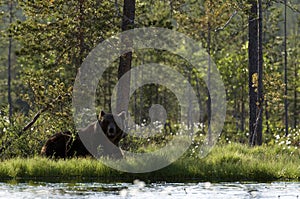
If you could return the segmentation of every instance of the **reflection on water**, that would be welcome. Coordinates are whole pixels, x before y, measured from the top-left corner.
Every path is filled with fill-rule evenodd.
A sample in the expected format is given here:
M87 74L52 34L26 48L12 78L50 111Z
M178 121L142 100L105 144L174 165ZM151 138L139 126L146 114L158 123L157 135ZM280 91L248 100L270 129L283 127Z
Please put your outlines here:
M221 199L226 198L230 199L235 198L266 198L295 199L300 198L300 182L284 182L262 183L190 183L158 183L146 184L140 181L136 181L132 183L105 184L101 183L37 183L33 182L27 183L0 183L0 198L25 198L65 198L69 199L74 198L124 198L170 198L174 199L189 198L213 198L211 199L219 198Z

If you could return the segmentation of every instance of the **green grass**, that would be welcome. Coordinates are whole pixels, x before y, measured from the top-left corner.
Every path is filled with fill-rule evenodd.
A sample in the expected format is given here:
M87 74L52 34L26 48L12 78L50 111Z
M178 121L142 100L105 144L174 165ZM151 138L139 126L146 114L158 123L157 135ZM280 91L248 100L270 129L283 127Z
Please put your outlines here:
M5 160L0 163L0 181L13 180L11 179L24 180L36 180L62 182L63 181L88 181L111 182L131 182L135 179L139 179L148 182L166 181L171 182L204 181L262 181L285 180L300 180L300 149L283 149L277 146L271 147L264 146L251 148L240 144L227 144L229 145L216 146L207 157L201 159L185 155L169 166L160 170L149 173L135 174L117 171L106 166L97 160L88 158L84 159L52 160L40 157L28 158L17 158Z

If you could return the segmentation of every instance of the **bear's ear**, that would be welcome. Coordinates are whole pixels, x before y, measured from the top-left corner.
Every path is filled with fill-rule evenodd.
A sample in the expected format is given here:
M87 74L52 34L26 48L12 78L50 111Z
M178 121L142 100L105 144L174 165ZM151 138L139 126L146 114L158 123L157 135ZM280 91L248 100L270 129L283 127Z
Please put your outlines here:
M101 111L98 117L99 120L103 120L102 119L106 113L102 110Z
M123 111L117 115L123 120L127 119L126 118L126 113L127 112Z

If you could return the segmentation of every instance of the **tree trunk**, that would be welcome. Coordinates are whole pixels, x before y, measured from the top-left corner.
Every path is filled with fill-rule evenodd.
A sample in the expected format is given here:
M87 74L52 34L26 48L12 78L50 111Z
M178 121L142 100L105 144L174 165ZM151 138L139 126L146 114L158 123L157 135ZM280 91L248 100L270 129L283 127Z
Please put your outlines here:
M195 75L196 85L196 89L197 93L196 91L198 102L198 104L200 112L200 117L198 122L200 123L204 123L203 111L202 107L201 96L200 86L199 79L197 75L197 72Z
M241 131L244 132L245 130L245 103L244 98L245 100L244 95L244 86L242 86L242 90L241 103Z
M261 0L250 0L251 5L251 9L249 15L249 47L248 51L249 59L249 109L250 113L249 124L249 142L251 146L258 145L262 145L262 128L263 106L263 84L262 80L263 70L263 64L262 41L262 4Z
M269 134L270 132L269 117L270 119L268 107L268 102L269 101L265 100L265 119L266 129L266 133Z
M262 0L258 0L258 79L257 98L257 111L256 115L257 119L256 129L255 133L257 137L256 140L256 144L261 145L262 143L262 137L263 111L263 103L264 99L263 94L263 80L262 82L263 76L263 43L262 39L263 35L263 30L262 19L263 21L262 12Z
M127 113L129 103L130 79L130 75L128 75L124 82L118 86L117 95L117 99L116 110L117 112L126 111ZM135 0L124 0L123 10L122 27L122 31L125 31L134 28L135 6ZM120 59L118 71L118 77L119 81L120 79L126 72L130 71L131 67L132 56L132 52L128 52L120 57ZM122 43L126 45L128 47L132 46L132 42L130 38L123 37L122 39Z
M256 137L257 137L255 133L256 121L256 114L257 110L256 103L257 99L258 75L257 71L258 67L258 33L257 12L258 12L256 0L250 0L251 6L250 12L249 15L249 33L248 31L249 41L248 53L249 61L249 112L250 110L249 117L249 142L251 146L256 144Z
M208 125L208 141L210 145L212 143L212 139L210 123L211 119L211 102L210 93L210 89L211 67L210 53L211 49L211 26L209 20L208 22L208 29L207 44L208 48L207 50L209 55L208 62L208 69L207 73L208 77L207 90L208 97L207 102L207 107Z
M285 118L285 136L289 135L288 134L288 103L287 99L288 91L287 72L287 1L285 0L284 3L285 3L284 24L284 81L285 85L284 96L284 100Z
M297 109L298 105L297 106L298 96L297 85L295 82L294 93L294 115L293 113L294 119L294 123L293 127L296 128L298 124L298 118L299 110ZM298 64L297 60L296 63L294 65L295 69L294 67L294 78L296 82L298 79L298 73L297 69L298 65L297 62Z
M13 105L12 105L11 88L11 70L12 62L11 64L12 52L12 38L11 33L9 33L8 56L8 67L7 71L8 79L7 83L8 85L8 96L9 114L9 120L11 123L12 119L12 109ZM9 3L9 23L12 24L13 18L13 4L12 0L10 0Z
M74 62L76 66L76 67L80 67L81 63L82 64L84 57L85 48L84 33L83 26L84 28L84 0L79 0L77 6L77 18L78 22L77 31L76 35L78 44L77 47L78 52L76 53L76 57L74 58Z

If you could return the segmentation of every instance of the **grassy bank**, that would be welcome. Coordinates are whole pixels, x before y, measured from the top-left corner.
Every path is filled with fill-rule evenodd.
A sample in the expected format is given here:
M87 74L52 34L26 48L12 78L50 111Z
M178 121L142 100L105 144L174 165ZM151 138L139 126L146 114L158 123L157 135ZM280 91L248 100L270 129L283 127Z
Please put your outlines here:
M140 179L147 182L154 182L161 181L174 182L197 181L261 181L284 180L300 180L300 150L295 148L291 149L285 149L278 147L267 147L265 146L252 148L238 144L229 144L222 146L216 146L207 157L201 159L184 156L166 168L150 173L134 174L117 171L104 165L99 160L89 159L51 160L40 157L26 159L22 158L18 158L6 160L0 163L0 181L4 181L12 179L29 180L56 181L81 181L124 182L131 182L135 179Z

